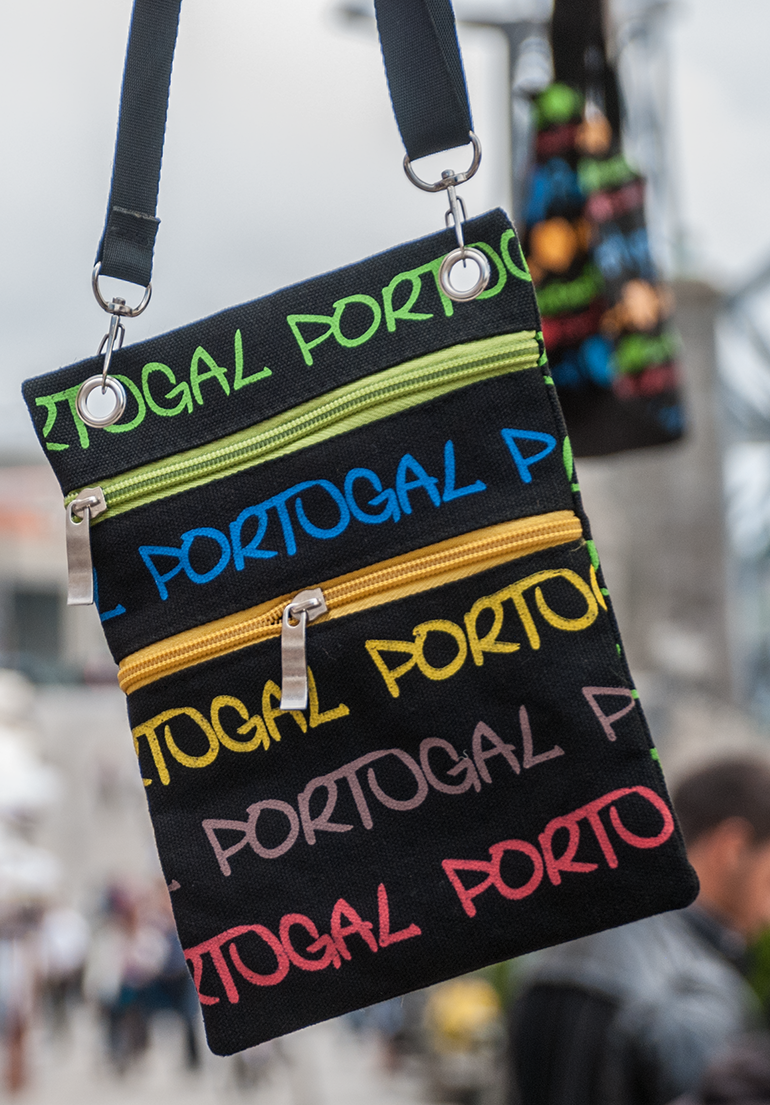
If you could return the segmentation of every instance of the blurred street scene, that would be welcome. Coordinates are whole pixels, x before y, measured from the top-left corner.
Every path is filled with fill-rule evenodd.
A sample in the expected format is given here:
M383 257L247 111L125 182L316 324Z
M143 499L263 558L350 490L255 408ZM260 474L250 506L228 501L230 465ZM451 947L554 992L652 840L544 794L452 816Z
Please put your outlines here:
M0 480L5 492L0 520L5 591L5 668L0 674L0 1003L2 1092L37 1104L78 1102L251 1100L302 1105L370 1099L377 1105L430 1101L498 1105L506 1100L506 1011L519 990L520 970L515 962L319 1026L231 1058L213 1057L206 1048L196 997L171 925L169 894L163 883L121 693L94 608L68 608L63 604L59 491L45 466L4 468ZM670 781L725 752L767 754L763 729L732 693L726 590L726 560L715 393L714 318L716 295L702 282L679 282L677 322L684 340L683 362L695 432L677 449L580 463L581 480L631 660ZM770 994L770 974L763 959L757 977Z
M120 691L113 687L51 686L37 689L15 671L0 672L0 1100L16 1095L36 1105L100 1102L191 1102L258 1100L279 1105L312 1105L369 1100L375 1105L399 1105L433 1099L499 1102L502 1082L502 995L508 972L459 981L425 995L411 995L222 1060L206 1049L197 998L173 928L168 894L159 869Z
M503 1092L504 1000L514 976L509 965L420 994L410 995L228 1058L216 1058L206 1048L196 995L172 924L169 895L160 872L121 692L112 685L35 685L19 672L0 669L0 1100L17 1096L31 1105L130 1102L196 1103L255 1100L277 1105L322 1105L369 1100L374 1105L403 1105L435 1099L497 1105Z

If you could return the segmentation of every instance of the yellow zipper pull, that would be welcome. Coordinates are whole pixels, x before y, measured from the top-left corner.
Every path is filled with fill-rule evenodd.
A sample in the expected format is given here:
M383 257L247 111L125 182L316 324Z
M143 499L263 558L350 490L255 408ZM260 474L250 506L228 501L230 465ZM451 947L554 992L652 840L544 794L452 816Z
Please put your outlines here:
M68 567L68 605L90 605L94 602L93 587L93 573L90 540L90 520L107 510L107 506L103 490L99 487L83 489L80 495L66 506L66 543Z
M280 708L284 710L306 709L308 700L308 687L306 653L306 625L328 611L322 589L316 588L302 591L284 608L282 619L281 640L282 686Z

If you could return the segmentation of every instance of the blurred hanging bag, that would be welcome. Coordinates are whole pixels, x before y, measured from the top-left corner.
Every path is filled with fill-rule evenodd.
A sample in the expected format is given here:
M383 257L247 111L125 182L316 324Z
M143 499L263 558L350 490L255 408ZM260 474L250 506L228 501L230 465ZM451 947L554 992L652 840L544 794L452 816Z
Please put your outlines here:
M514 229L500 210L467 221L455 189L479 166L480 146L474 134L449 0L377 0L378 23L394 107L408 153L406 173L423 188L448 192L451 228L144 342L119 349L126 303L100 299L102 274L141 284L148 302L158 178L179 0L136 0L124 81L112 191L93 284L111 324L98 356L25 383L28 408L65 494L71 602L96 602L119 673L179 935L201 999L211 1049L224 1055L306 1025L526 951L689 903L696 888L623 652L581 503L569 445L543 349L536 301ZM469 141L471 167L429 183L416 177L413 160ZM459 287L464 264L472 286Z
M600 455L675 441L683 435L684 422L677 364L678 342L669 322L672 296L658 280L650 253L644 208L645 181L623 158L618 85L615 71L607 61L602 20L603 0L555 0L551 28L555 81L535 99L535 156L525 214L527 229L524 247L535 286L551 370L576 456Z

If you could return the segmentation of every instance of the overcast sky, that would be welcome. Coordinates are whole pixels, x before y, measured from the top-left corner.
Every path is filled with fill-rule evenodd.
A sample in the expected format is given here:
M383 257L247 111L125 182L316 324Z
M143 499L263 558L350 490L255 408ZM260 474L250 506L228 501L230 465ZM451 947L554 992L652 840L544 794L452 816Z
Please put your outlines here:
M401 169L402 149L390 108L376 37L366 26L356 30L335 18L330 0L184 0L175 64L160 198L153 301L144 317L129 323L127 341L137 340L438 228L443 222L443 201L410 187ZM0 286L0 455L16 449L39 458L18 390L22 379L95 353L106 323L90 292L90 272L104 217L131 0L25 0L0 6L0 198L2 202ZM692 273L727 289L770 257L770 65L770 2L763 0L680 0L671 18L671 122L677 189ZM464 29L461 35L476 127L484 146L483 170L463 191L471 213L507 202L506 67L503 46L494 32ZM457 0L461 14L530 10L538 0ZM626 8L646 0L621 0Z

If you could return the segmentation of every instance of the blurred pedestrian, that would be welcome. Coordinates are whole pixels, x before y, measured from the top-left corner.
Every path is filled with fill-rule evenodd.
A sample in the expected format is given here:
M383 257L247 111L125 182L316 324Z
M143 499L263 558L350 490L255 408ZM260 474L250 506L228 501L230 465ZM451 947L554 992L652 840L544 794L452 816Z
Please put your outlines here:
M34 1011L39 965L36 944L36 933L40 918L38 910L34 907L19 907L0 921L0 1030L5 1051L4 1082L9 1093L15 1094L24 1089L28 1080L28 1040Z
M138 990L136 998L148 1022L157 1013L165 1011L174 1013L182 1022L184 1033L186 1066L191 1070L199 1068L200 1062L198 1035L199 1005L197 994L177 935L168 891L165 884L161 882L154 887L146 899L147 913L146 919L163 937L165 949L163 960L157 973Z
M117 886L109 889L106 896L103 922L94 937L85 973L86 992L97 1004L104 1022L108 1057L118 1073L124 1073L146 1050L149 1039L149 1016L143 996L145 990L160 974L167 957L167 940L159 926L143 916L141 896L126 887Z
M511 1100L522 1105L663 1105L696 1087L708 1063L742 1033L760 1023L759 1003L743 977L747 942L770 923L770 766L762 760L732 758L709 765L683 780L673 797L690 858L701 882L700 897L689 909L650 918L547 950L536 958L525 989L513 1010L511 1022Z
M83 915L73 908L60 906L48 910L43 917L38 937L43 1002L49 1016L54 1035L63 1035L68 1028L71 1005L81 997L84 968L90 940L89 926Z
M672 1105L770 1105L770 1040L766 1034L743 1039L715 1062L709 1066L696 1092L681 1097Z

